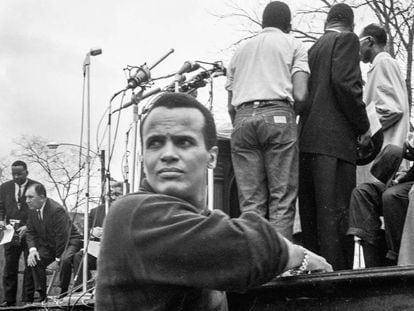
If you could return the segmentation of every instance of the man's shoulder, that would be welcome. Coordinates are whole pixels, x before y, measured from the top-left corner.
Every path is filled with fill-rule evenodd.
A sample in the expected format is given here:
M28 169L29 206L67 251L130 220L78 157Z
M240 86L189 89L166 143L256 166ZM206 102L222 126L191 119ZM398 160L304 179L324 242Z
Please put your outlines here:
M14 182L13 180L9 180L4 182L0 185L0 189L2 189L3 190L11 187L14 186Z
M138 192L129 194L119 199L115 202L114 207L110 209L110 214L119 214L140 213L158 213L159 210L163 213L168 213L168 211L184 211L193 212L197 213L197 209L193 205L186 201L177 197L169 195L155 193L153 192L140 191Z
M50 198L47 198L46 207L47 205L49 209L56 212L64 212L66 211L64 207L61 204L54 200Z
M43 184L35 180L27 178L29 179L27 179L28 181L27 186L29 186L35 184Z

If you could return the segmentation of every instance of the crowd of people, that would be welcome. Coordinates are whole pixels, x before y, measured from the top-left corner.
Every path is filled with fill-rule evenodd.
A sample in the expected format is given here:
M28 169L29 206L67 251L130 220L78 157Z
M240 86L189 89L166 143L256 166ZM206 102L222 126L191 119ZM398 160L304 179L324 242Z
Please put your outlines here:
M11 167L12 180L3 183L0 187L0 225L3 231L7 229L6 225L12 225L14 232L12 240L4 245L4 253L5 263L3 273L3 280L4 300L0 307L6 307L15 306L18 300L27 305L36 302L45 302L47 298L47 270L59 275L60 293L57 297L62 298L70 294L74 290L82 290L82 267L83 255L81 233L63 206L47 196L46 188L39 182L28 178L28 168L25 162L18 160L13 163ZM91 228L91 239L100 241L105 213L105 206L101 205L91 210L89 221L89 228ZM22 253L24 258L24 271L21 297L17 298L19 264ZM123 184L115 181L111 186L111 201L115 201L122 194ZM96 270L96 258L88 254L88 278L91 279L90 270ZM53 282L54 278L48 281ZM74 283L71 288L70 283Z
M409 128L409 108L406 85L396 60L386 52L387 34L382 26L373 23L364 27L359 37L354 32L354 15L351 7L343 3L333 5L327 16L324 33L307 52L300 41L295 40L290 34L290 9L285 3L274 1L267 6L263 14L263 31L239 48L230 62L226 87L229 93L229 111L234 127L231 137L232 159L239 192L241 212L255 211L270 221L274 227L288 239L292 238L296 197L298 201L301 229L300 240L302 245L325 257L335 270L352 268L354 255L354 238L362 242L366 267L397 264L410 190L414 180L405 160L397 162L398 175L391 174L388 182L377 178L388 164L384 160L372 171L371 166L385 156L375 153L381 150L388 156L396 147L400 159L410 157L406 153ZM359 61L371 64L364 89ZM359 162L367 165L356 168ZM373 162L365 164L367 157Z
M354 32L354 13L345 3L335 4L328 13L324 33L308 51L301 42L291 35L291 15L289 7L281 1L271 1L264 9L262 22L263 30L238 48L227 69L228 110L234 127L231 136L232 161L238 187L241 217L231 218L222 211L207 209L207 170L215 167L218 154L215 122L209 110L189 94L164 92L154 99L141 124L144 177L139 191L117 198L122 192L122 184L112 185L113 201L107 216L103 205L94 209L90 220L91 238L101 241L98 261L88 258L88 269L97 268L96 310L165 310L227 310L226 291L243 291L262 284L287 271L292 275L314 271L323 272L352 268L354 237L361 239L368 267L410 262L413 255L413 222L414 205L409 205L409 192L414 182L414 169L408 169L407 160L414 160L413 147L406 143L409 129L408 100L404 80L396 62L386 51L387 35L382 26L374 24L366 26L358 37ZM14 224L15 236L5 247L6 262L4 271L5 307L16 304L17 275L19 257L23 253L27 267L24 274L23 301L32 302L37 291L39 300L46 299L46 269L60 269L61 297L67 294L72 270L82 270L81 236L62 206L48 197L42 184L27 178L28 172L25 162L17 161L12 164L13 179L0 186L0 225ZM359 61L371 63L364 92ZM298 239L293 228L297 205L300 217L301 233ZM373 162L357 169L358 160L368 155ZM379 149L373 136L381 137ZM76 277L75 287L82 283L82 278Z

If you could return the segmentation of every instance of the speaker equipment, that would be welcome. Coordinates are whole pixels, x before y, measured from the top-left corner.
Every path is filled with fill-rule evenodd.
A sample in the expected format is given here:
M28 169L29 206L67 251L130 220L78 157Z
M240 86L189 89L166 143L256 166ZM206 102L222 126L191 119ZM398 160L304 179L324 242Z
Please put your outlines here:
M219 134L217 143L219 150L216 168L214 171L214 208L219 209L223 211L233 218L238 217L240 213L238 197L238 191L232 164L231 157L230 137Z

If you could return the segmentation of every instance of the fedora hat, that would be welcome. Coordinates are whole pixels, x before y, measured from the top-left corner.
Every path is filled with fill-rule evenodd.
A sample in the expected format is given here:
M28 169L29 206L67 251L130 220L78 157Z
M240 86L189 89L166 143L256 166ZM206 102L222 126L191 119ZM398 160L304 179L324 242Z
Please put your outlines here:
M358 147L357 150L357 157L356 164L359 166L367 165L375 159L379 153L382 147L384 138L382 129L378 129L378 131L371 137L371 141L367 147Z
M404 156L404 148L392 144L388 144L383 148L374 161L370 171L372 175L380 181L385 184L392 179L395 174L398 170L400 166Z

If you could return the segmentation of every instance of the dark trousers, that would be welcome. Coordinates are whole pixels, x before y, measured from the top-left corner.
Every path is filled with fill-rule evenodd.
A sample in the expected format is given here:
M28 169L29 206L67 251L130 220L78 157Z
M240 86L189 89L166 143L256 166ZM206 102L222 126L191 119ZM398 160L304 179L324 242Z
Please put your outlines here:
M80 251L75 254L73 261L74 263L74 270L77 274L74 285L75 287L80 286L83 282L83 251ZM88 262L87 276L88 280L90 280L92 276L91 275L90 270L96 270L97 266L97 258L89 254L88 255L87 264Z
M81 242L80 240L72 240L68 245L65 250L61 257L60 266L60 280L61 294L65 294L68 290L71 279L72 270L73 266L73 258L76 253L80 250ZM33 276L36 288L39 292L41 298L46 298L46 269L48 265L55 261L55 255L54 250L50 250L41 246L38 250L40 255L40 260L35 267L32 267Z
M302 234L302 242L305 247L325 257L335 270L347 269L352 267L353 249L352 238L345 235L348 228L348 213L350 196L356 182L356 165L330 156L316 154L300 153L299 206Z
M19 260L22 253L24 257L25 267L23 279L23 284L22 301L26 301L29 302L33 301L34 293L34 288L33 279L30 271L27 267L27 261L28 251L24 238L20 243L15 240L4 245L4 249L5 263L3 275L3 284L5 301L9 303L15 303L18 284L18 280Z
M400 247L403 228L409 202L408 193L414 182L405 182L407 183L397 184L391 187L387 188L381 183L363 183L353 190L350 205L350 218L348 234L359 237L367 244L364 248L364 254L368 259L367 267L372 266L370 262L377 264L381 262L382 258L375 257L381 255L378 250L381 246L383 239L380 228L381 224L379 216L384 215L385 237L387 248L387 252L386 256L390 263L396 263Z

